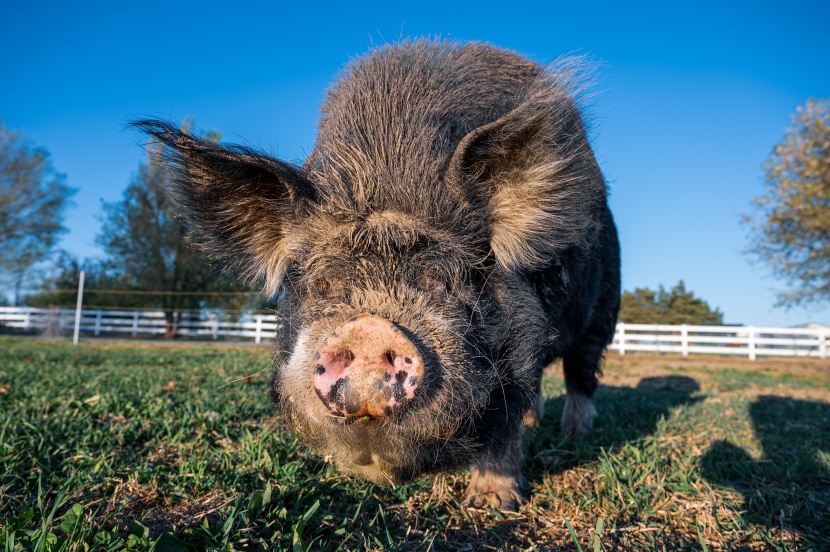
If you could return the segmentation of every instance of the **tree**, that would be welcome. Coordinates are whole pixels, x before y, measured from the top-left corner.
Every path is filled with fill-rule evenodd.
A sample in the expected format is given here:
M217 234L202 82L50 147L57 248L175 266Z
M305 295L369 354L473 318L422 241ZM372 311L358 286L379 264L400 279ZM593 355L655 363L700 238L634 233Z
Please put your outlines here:
M44 147L35 147L18 133L8 129L0 119L0 275L13 283L15 305L19 300L20 289L25 275L32 266L49 255L57 242L58 237L66 231L63 222L64 211L70 204L70 197L77 191L66 184L65 175L56 173L51 163L49 152Z
M619 318L621 322L640 324L682 324L705 325L719 325L723 323L723 314L717 309L712 310L706 301L695 297L693 293L686 290L684 282L682 280L668 292L660 285L657 291L652 291L646 288L638 288L633 292L626 291L622 294Z
M37 289L22 298L23 304L34 307L75 307L77 299L80 271L85 271L85 290L118 289L119 284L108 277L102 262L88 259L82 262L66 251L58 251L51 266L47 267ZM111 299L105 297L103 301L107 302ZM116 306L119 298L114 298ZM100 296L99 292L94 294Z
M754 261L768 265L773 275L788 282L790 289L779 293L778 304L785 307L830 302L830 98L816 100L808 100L791 118L791 126L763 165L765 193L753 200L754 216L745 216L744 221L752 233L748 254Z
M108 287L121 289L120 294L97 291L96 299L99 304L105 300L108 306L131 306L164 309L166 318L166 338L171 338L176 334L182 311L212 307L237 308L246 307L255 308L261 305L261 298L249 293L253 289L237 284L232 276L212 269L207 258L191 244L182 221L177 220L178 207L165 192L169 173L163 161L165 153L163 144L152 143L147 146L147 157L124 192L122 201L103 204L102 227L96 241L107 254L96 277ZM122 290L137 292L158 292L151 295L127 295ZM241 292L239 296L215 295L210 293ZM219 134L209 133L209 138L218 142ZM186 122L183 130L190 133L191 124Z

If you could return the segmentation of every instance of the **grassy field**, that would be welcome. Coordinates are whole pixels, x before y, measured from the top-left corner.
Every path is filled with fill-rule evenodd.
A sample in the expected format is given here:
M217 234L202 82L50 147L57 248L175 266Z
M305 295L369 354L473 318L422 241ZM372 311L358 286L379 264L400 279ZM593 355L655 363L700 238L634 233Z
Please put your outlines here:
M553 366L544 383L547 417L542 426L525 434L525 467L528 501L516 515L460 507L468 475L464 473L421 480L409 486L385 488L340 475L330 466L309 453L275 417L268 401L269 351L262 349L222 349L205 346L158 347L87 343L75 348L63 343L5 338L0 343L0 546L7 550L200 550L204 549L375 550L654 550L830 550L830 362L800 360L748 361L700 357L609 356L597 401L598 421L591 435L564 441L558 429L563 387L558 369Z

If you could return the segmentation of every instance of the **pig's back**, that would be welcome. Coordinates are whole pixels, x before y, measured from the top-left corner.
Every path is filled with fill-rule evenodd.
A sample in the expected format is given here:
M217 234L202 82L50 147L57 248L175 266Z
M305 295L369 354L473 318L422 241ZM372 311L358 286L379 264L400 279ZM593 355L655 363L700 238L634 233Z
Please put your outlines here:
M522 93L544 71L540 66L511 52L480 43L457 44L428 41L415 41L386 46L349 64L329 91L322 109L319 141L358 139L367 148L380 141L395 143L399 138L428 139L427 147L439 141L443 145L455 146L468 131L495 120L520 103Z
M456 146L468 132L497 119L519 105L534 81L546 77L542 67L512 52L479 43L463 44L421 40L385 46L348 64L330 89L322 106L317 143L306 164L306 170L317 175L315 180L330 200L335 202L347 195L349 209L372 211L391 208L426 217L435 223L453 216L454 200L443 185L444 173Z

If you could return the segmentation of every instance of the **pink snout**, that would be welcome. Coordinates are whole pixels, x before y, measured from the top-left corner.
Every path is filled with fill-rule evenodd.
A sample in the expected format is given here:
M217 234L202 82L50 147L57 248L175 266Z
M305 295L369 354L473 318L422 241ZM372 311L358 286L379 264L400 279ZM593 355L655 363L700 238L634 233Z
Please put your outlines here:
M319 349L314 379L316 393L334 416L351 419L367 416L372 418L388 416L404 408L413 398L423 375L423 361L414 344L391 322L373 315L362 314L353 318L336 329L329 337L325 346Z

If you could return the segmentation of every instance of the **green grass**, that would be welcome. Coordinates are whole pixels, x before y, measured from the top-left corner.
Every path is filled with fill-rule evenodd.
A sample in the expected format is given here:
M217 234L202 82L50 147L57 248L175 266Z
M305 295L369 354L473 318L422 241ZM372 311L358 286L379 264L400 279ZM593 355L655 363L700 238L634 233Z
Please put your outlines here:
M5 338L0 340L0 541L3 550L268 550L481 550L649 550L653 549L830 550L830 367L816 362L744 362L714 359L693 361L666 357L611 357L597 398L598 420L591 435L563 441L557 421L563 407L561 378L554 367L543 383L548 416L542 426L525 434L525 468L528 501L517 515L460 507L467 478L465 473L423 479L411 485L387 488L342 475L307 451L277 418L268 400L269 351L261 349L220 349L203 346L161 347L49 342Z

